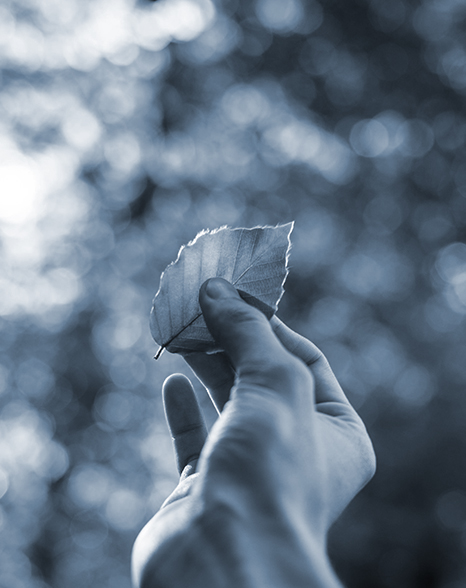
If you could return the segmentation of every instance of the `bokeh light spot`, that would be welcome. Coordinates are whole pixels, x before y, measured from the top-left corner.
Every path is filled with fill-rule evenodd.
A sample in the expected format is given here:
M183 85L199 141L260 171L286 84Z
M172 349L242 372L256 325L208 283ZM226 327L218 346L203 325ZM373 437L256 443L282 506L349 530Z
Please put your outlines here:
M402 372L395 383L394 388L395 394L403 400L407 404L416 407L425 405L433 396L435 392L435 387L432 376L424 366L418 365L411 365Z
M196 39L182 48L182 54L186 61L197 63L213 63L219 61L232 52L238 44L241 38L240 28L232 20L225 18L217 18L212 25Z
M102 505L109 497L113 483L113 477L111 472L106 468L96 463L88 462L80 465L74 468L68 482L68 491L72 499L79 507L86 508L96 507Z
M41 214L44 195L42 178L34 162L24 156L11 154L12 156L3 157L0 163L0 187L2 194L0 201L0 221L19 225L27 222L36 221Z
M236 124L242 125L246 126L259 120L265 116L269 112L268 102L265 96L257 89L251 86L241 84L230 87L224 95L222 99L222 105L223 109L229 118Z
M71 145L81 150L86 150L92 147L100 137L101 132L101 128L99 123L93 114L83 109L70 112L64 121L63 128L63 132L66 139Z
M360 121L354 125L350 135L350 143L356 153L365 157L376 157L382 154L386 150L389 145L389 136L386 128L382 123L374 119Z
M138 528L145 513L145 504L141 496L133 490L125 489L118 489L111 493L105 511L107 519L112 526L119 530L126 530Z
M415 158L419 158L425 155L432 147L434 140L433 132L430 126L424 121L417 119L412 119L401 124L397 132L397 138L399 141L399 151L406 156Z
M437 256L435 266L442 279L451 284L459 284L466 280L466 243L457 242L456 243L452 243L440 250Z
M256 14L261 23L266 27L273 31L281 33L286 33L291 31L297 27L304 14L303 7L300 0L257 0L255 8Z
M121 391L114 391L112 392L108 392L98 397L95 404L95 408L98 417L100 417L104 422L117 429L125 428L125 427L132 417L132 396L130 393Z

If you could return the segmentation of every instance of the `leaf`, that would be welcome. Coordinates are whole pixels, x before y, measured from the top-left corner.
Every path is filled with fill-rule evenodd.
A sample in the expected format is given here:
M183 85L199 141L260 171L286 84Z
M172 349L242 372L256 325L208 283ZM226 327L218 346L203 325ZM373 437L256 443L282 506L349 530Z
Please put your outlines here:
M165 347L171 352L201 351L212 352L218 351L214 340L207 329L198 300L199 287L209 278L220 277L232 283L247 302L259 308L270 318L277 309L279 301L284 291L283 287L288 271L287 264L290 245L290 236L294 223L275 226L233 229L225 227L199 233L193 241L180 249L176 261L169 265L161 275L159 289L154 298L150 318L150 327L153 338L161 346L156 359Z

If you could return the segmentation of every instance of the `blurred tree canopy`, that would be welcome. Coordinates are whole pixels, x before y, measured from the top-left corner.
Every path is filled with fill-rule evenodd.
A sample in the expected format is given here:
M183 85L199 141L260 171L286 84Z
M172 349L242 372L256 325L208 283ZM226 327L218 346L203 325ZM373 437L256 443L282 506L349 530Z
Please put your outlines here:
M148 315L162 269L199 230L224 225L248 227L296 220L290 274L278 315L323 348L350 399L365 420L378 454L378 474L333 528L329 549L339 575L349 588L459 588L466 585L466 334L466 146L465 0L163 0L153 3L131 0L4 0L0 8L0 287L0 587L5 588L130 588L129 561L133 539L176 483L176 473L159 392L164 377L176 370L190 374L180 358L165 353L156 364L151 358L157 347L149 336ZM215 416L202 388L196 387L210 423Z

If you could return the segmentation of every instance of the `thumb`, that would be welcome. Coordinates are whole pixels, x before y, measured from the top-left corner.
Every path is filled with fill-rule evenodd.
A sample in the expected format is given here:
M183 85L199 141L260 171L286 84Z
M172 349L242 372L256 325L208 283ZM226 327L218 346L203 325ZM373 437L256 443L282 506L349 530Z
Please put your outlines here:
M296 359L285 349L273 331L266 317L262 312L246 303L231 284L222 278L213 278L205 282L201 287L199 297L200 304L207 327L216 341L227 353L241 381L268 387L274 389L281 389L283 384L282 375L292 369Z

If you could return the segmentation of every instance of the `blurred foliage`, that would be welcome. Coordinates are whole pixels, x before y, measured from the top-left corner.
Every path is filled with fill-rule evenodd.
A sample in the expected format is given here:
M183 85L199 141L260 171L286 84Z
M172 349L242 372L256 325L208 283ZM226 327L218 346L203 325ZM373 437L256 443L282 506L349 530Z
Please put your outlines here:
M0 8L0 229L1 233L0 360L0 587L5 588L129 588L129 555L134 537L177 482L159 391L164 377L175 370L189 373L180 359L167 353L156 363L150 358L156 348L148 332L148 312L162 269L199 230L223 225L250 226L296 220L289 278L279 314L286 322L321 346L371 433L378 457L378 474L333 528L329 551L347 587L458 588L466 585L466 395L466 244L466 114L465 2L461 0L185 0L164 0L146 4L132 0L4 0ZM196 387L210 423L215 416L201 387Z

